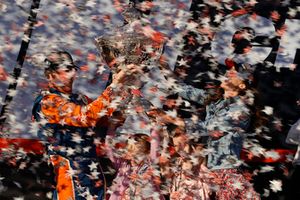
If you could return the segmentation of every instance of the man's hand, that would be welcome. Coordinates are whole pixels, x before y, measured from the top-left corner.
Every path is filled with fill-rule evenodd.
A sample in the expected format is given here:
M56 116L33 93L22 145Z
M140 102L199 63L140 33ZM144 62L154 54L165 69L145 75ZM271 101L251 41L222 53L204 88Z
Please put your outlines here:
M113 82L111 83L118 85L130 85L138 79L143 72L138 65L130 64L125 67L126 68L121 69L118 73L113 76Z

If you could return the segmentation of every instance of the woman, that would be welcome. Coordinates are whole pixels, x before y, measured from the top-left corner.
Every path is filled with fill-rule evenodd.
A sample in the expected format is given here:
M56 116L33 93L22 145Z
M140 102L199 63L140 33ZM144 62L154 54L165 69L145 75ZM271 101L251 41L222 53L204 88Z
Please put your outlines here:
M187 85L182 85L179 95L184 98L202 104L206 104L206 116L204 121L199 121L195 123L190 119L185 119L185 124L189 133L190 134L207 140L207 148L208 152L207 161L207 166L214 178L214 183L211 187L216 188L216 196L218 200L243 199L260 199L259 195L254 190L250 183L242 174L239 170L239 166L243 163L240 159L240 153L242 149L244 135L250 124L251 113L248 105L253 100L245 95L248 93L246 83L238 72L233 69L226 73L224 80L221 81L220 87L223 91L223 95L217 100L209 101L207 92Z
M213 95L206 91L182 83L177 85L178 95L184 99L206 106L206 115L203 121L195 121L195 119L184 119L176 118L177 126L185 127L186 131L191 138L202 141L208 147L202 151L207 154L207 167L214 178L209 188L215 189L217 199L260 199L258 195L253 189L251 184L245 178L239 170L239 166L241 165L240 154L243 144L244 133L246 132L250 124L251 113L249 107L253 100L247 88L246 83L238 72L233 69L227 72L221 83L220 88L221 92L217 93ZM155 111L154 115L159 116L161 122L168 123L174 123L174 119L164 113Z

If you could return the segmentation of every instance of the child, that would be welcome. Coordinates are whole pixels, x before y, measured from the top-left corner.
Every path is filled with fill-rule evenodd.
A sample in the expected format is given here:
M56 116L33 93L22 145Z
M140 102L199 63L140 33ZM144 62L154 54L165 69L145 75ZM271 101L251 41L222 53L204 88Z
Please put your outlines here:
M169 168L168 172L164 174L170 182L168 183L169 187L170 199L173 200L189 200L198 199L205 200L210 199L211 192L208 184L210 180L209 172L205 166L204 158L202 155L202 147L199 143L195 143L194 141L189 139L185 133L180 131L175 133L171 140L173 142L175 153L171 158L171 162L169 164Z
M117 149L114 148L115 152L113 153L111 148L107 147L108 155L114 164L118 172L116 177L113 182L113 185L109 189L111 193L110 200L125 200L134 198L135 199L150 199L148 200L164 199L160 193L159 186L160 182L159 175L155 170L151 162L150 153L151 139L149 135L143 134L132 134L128 133L127 135L128 140L125 143L125 149L121 149L121 153L123 156L118 155L116 152ZM107 144L113 144L111 140L108 137Z

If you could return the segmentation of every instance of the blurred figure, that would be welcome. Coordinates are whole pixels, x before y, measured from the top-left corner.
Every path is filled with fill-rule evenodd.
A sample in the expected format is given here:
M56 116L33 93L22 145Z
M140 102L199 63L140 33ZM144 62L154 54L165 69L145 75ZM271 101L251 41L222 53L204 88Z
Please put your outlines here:
M298 199L300 199L300 192L298 186L300 182L300 118L296 123L292 125L288 133L286 140L286 142L290 144L297 145L297 151L294 157L293 163L294 167L294 168L291 173L290 176L289 184L287 186L287 200Z
M8 76L7 72L5 71L4 67L0 66L0 81L6 81Z

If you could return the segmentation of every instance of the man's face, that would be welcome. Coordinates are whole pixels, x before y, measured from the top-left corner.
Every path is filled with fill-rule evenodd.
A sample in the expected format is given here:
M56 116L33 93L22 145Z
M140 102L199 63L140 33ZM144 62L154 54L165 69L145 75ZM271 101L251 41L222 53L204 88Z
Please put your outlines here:
M62 67L57 70L49 75L49 81L56 86L61 87L70 88L71 90L72 86L72 85L76 75L76 70L73 68Z

